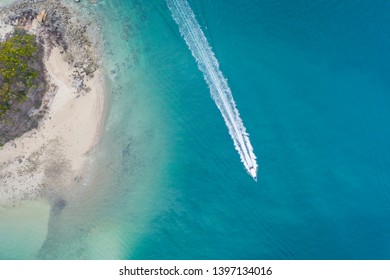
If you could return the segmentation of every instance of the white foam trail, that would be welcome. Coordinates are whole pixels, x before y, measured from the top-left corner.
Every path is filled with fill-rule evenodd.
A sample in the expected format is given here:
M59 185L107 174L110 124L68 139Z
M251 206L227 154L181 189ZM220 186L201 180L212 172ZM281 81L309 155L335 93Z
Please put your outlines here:
M222 114L236 149L240 156L241 160L249 174L257 181L257 171L258 167L251 143L238 111L230 89L227 82L219 68L219 63L214 54L200 26L197 21L191 8L186 0L166 0L172 16L178 25L181 33L198 64L199 69L203 72L206 81L209 87L211 95Z

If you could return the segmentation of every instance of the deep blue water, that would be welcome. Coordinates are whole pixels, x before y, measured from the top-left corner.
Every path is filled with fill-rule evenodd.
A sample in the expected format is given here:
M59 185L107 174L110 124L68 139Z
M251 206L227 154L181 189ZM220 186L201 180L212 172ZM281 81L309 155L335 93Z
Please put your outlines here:
M107 1L117 8L118 15L133 23L134 38L129 39L128 47L138 43L142 63L136 63L133 70L143 73L145 81L131 81L150 84L150 91L133 93L129 87L128 94L148 99L148 103L158 111L159 128L155 128L155 141L154 151L164 150L164 157L145 163L160 170L145 188L154 189L153 198L146 196L145 201L150 207L143 219L148 224L137 233L137 241L130 246L123 257L140 259L390 259L390 189L390 118L389 45L390 23L388 19L390 4L386 1L365 2L347 1L205 1L189 1L218 59L231 88L259 161L259 182L255 183L245 172L220 114L211 98L207 86L164 1L112 1ZM120 217L123 228L132 228L137 222ZM125 199L131 209L133 199L130 194ZM114 101L112 110L117 109Z
M95 157L96 168L90 188L74 195L60 216L51 216L48 234L38 258L206 259L390 259L390 109L390 51L390 22L388 18L390 3L386 1L356 1L208 0L189 1L230 85L232 92L258 158L259 168L257 184L244 170L222 117L210 96L207 85L163 0L140 1L104 0L84 8L100 15L106 40L106 70L110 83L110 107L99 151Z

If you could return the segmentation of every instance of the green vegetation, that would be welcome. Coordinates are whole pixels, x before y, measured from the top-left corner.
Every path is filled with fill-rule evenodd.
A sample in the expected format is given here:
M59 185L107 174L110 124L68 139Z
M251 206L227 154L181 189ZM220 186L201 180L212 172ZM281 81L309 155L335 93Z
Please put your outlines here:
M28 90L34 86L34 82L38 76L38 72L34 67L39 56L37 54L39 50L35 35L28 34L23 30L17 30L12 36L5 41L0 43L0 120L4 121L5 115L15 102L21 103L27 99Z

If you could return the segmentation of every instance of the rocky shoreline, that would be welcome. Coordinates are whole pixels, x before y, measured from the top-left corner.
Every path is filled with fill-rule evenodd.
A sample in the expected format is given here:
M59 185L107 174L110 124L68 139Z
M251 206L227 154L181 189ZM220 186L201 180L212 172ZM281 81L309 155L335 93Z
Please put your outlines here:
M59 48L64 58L72 69L71 78L72 85L75 89L77 94L85 94L91 90L87 85L88 79L92 78L100 63L97 55L96 44L98 31L96 25L79 15L71 6L55 0L23 0L7 7L0 8L0 28L5 33L0 35L0 40L6 39L15 28L21 28L36 36L40 46L42 46L43 58L47 59L50 55L51 50L55 47ZM51 84L42 66L40 73L40 87L35 90L35 94L30 95L30 100L21 106L23 110L18 109L11 113L10 119L14 120L15 125L10 125L5 122L0 124L0 143L3 144L20 136L24 133L30 130L38 127L40 121L45 115L50 96L44 94L45 91L48 92L56 85Z

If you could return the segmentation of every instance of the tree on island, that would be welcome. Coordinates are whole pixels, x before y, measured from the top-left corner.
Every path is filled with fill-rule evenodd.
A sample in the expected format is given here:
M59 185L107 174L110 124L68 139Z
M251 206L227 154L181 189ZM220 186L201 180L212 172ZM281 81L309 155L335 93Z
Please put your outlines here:
M36 79L38 75L37 71L34 67L34 60L36 56L38 48L35 35L27 34L25 31L17 30L14 35L9 38L4 42L0 43L0 116L3 122L5 121L5 114L11 107L14 102L25 102L28 89L34 87L34 79Z
M32 109L39 109L43 97L45 80L43 68L43 53L37 42L36 36L28 33L22 29L16 29L14 33L3 42L0 42L0 145L19 136L37 125L37 119L29 120Z

